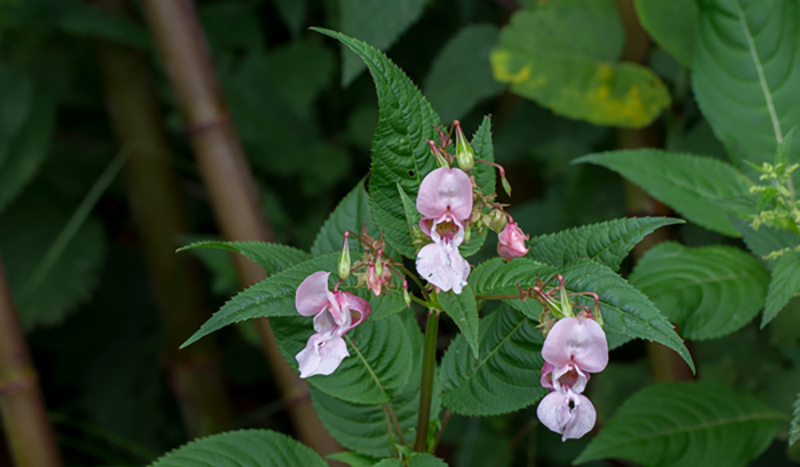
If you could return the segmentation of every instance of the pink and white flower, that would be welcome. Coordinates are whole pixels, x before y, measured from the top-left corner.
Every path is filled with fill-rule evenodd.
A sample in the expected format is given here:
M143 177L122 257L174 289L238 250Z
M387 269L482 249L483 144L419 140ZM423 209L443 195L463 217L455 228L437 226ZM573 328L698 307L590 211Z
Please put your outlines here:
M569 317L559 320L548 333L541 353L545 361L542 370L541 385L553 391L543 399L537 409L537 415L542 423L553 431L562 434L562 440L581 437L593 428L596 418L596 412L590 401L582 394L590 377L590 373L598 373L608 365L608 347L605 333L597 322L590 318L581 319Z
M329 375L335 371L345 357L349 356L346 344L342 336L367 318L371 312L371 306L367 301L348 292L338 291L331 292L328 288L329 272L319 271L308 276L299 286L296 293L296 309L303 316L314 316L313 322L316 333L310 337L305 348L296 355L301 378L307 378L314 375Z
M508 222L503 230L498 236L498 240L497 251L500 256L506 259L512 259L523 256L529 251L524 242L531 238L521 230L515 222Z
M421 249L417 256L416 262L417 270L423 278L443 291L453 290L456 294L461 293L470 270L470 265L459 253L458 248L464 240L464 225L471 215L473 203L472 183L468 176L460 169L442 167L431 172L422 181L416 201L416 207L423 216L419 225L425 234L431 237L433 243L427 245Z

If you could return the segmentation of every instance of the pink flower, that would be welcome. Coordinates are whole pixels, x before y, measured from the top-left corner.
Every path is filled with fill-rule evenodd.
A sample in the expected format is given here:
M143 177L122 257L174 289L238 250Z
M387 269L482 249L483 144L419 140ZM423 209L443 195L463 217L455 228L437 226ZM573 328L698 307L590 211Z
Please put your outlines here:
M588 398L569 389L553 391L542 399L537 409L537 415L542 424L552 431L562 434L562 441L580 438L592 429L596 421L596 410Z
M382 265L382 270L379 276L377 266L374 262L370 262L365 273L365 279L367 286L376 296L380 296L382 291L382 286L390 286L392 279L392 274L388 267Z
M605 334L600 325L592 319L563 318L554 325L548 334L542 350L542 355L545 360L542 370L541 385L553 391L540 402L537 412L540 421L551 430L562 434L562 439L579 438L588 432L594 425L596 417L595 409L589 400L582 394L590 377L590 373L598 373L606 367L608 362L608 348Z
M498 243L497 250L499 255L506 259L511 259L523 256L528 252L529 248L526 248L525 243L530 237L521 230L515 222L509 222L498 236Z
M470 270L470 265L459 253L458 248L464 239L464 224L471 215L473 202L472 183L468 176L460 169L442 167L431 172L422 181L416 201L416 207L423 217L420 221L420 228L434 241L421 249L417 256L416 263L418 272L429 282L443 291L453 290L456 294L461 293Z
M316 375L330 375L349 354L346 344L342 336L348 331L364 321L371 312L371 306L367 301L348 292L341 291L329 292L328 285L329 272L319 271L308 276L299 286L296 293L296 308L302 316L314 316L313 322L316 333L310 337L305 348L296 355L301 379Z

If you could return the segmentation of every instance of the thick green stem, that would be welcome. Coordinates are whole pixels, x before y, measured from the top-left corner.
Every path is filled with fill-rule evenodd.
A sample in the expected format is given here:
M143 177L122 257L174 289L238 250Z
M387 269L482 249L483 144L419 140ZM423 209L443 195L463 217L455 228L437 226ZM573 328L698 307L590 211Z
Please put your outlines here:
M2 264L0 264L0 412L7 436L13 461L17 467L58 467L62 465L51 425L48 419L36 372L31 361L24 335L18 320Z
M420 399L416 437L414 448L418 452L428 452L427 440L431 406L433 393L433 385L436 362L436 355L438 332L439 314L438 310L431 309L427 319L423 352L423 356L420 393Z

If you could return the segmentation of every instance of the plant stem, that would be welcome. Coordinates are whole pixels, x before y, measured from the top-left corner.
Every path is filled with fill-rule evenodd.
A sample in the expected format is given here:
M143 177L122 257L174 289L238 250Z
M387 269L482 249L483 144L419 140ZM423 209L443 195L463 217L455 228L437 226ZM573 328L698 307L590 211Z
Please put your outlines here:
M428 452L427 440L433 391L434 374L436 363L436 355L438 332L439 314L438 310L430 309L426 324L425 336L420 388L420 399L416 437L414 447L416 452Z
M36 372L31 361L24 335L18 320L2 264L0 262L0 411L10 447L12 459L17 467L58 467L62 465L51 424L48 419Z
M435 438L434 443L432 450L435 453L442 437L443 433L446 428L452 413L449 408L445 412L441 425L440 429Z
M476 295L475 298L477 300L505 300L518 299L522 299L522 295L518 293L516 294L512 294L490 295Z
M97 47L109 117L120 145L131 152L125 171L130 206L136 224L154 299L167 338L164 343L170 387L178 403L186 431L190 438L216 433L228 428L232 418L232 404L223 380L218 349L213 335L179 352L179 345L211 315L206 305L198 266L191 256L174 254L178 239L189 231L189 222L175 172L170 162L171 156L165 132L157 93L148 58L144 53L115 42L98 40ZM97 0L98 4L115 14L130 15L131 5L125 0Z
M255 182L225 104L211 60L211 54L191 0L142 0L142 5L177 101L187 126L185 130L191 141L197 163L200 169L218 225L227 240L272 241L274 237L259 201ZM256 321L262 339L265 353L299 439L322 455L342 450L324 428L311 403L307 384L283 359L269 323L265 318ZM260 266L237 254L234 259L242 286L249 286L265 278L265 272Z

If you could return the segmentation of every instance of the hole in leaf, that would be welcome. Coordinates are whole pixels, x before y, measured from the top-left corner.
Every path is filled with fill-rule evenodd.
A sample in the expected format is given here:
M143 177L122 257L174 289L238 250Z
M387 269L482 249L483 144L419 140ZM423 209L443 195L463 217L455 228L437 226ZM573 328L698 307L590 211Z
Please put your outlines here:
M415 172L412 170L408 170L408 175L413 178L415 176Z

